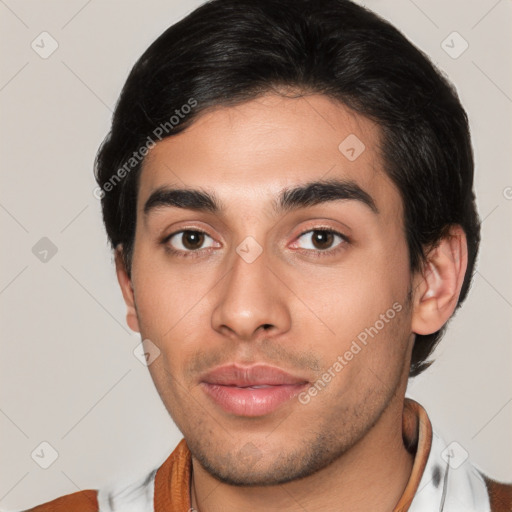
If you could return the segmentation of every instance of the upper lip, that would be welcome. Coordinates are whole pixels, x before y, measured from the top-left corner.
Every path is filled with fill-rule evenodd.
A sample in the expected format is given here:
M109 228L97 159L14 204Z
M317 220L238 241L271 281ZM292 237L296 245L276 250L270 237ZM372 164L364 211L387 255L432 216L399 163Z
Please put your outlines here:
M234 364L229 364L212 369L204 375L201 380L207 383L228 386L246 387L251 386L266 385L270 386L275 385L291 385L304 384L308 382L305 378L294 376L279 368L266 365L241 366Z

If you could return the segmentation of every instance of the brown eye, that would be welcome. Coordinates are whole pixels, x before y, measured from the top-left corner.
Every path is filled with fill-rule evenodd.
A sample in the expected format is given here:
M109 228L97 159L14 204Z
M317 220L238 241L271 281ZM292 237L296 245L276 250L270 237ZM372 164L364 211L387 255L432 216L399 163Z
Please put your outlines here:
M208 247L212 247L213 240L210 236L203 232L194 230L184 230L171 235L167 242L174 249L178 251L187 252L196 251ZM209 243L204 247L205 242Z
M194 250L200 248L200 247L204 241L204 233L200 232L190 231L184 231L182 235L182 243L185 248L190 250Z
M315 248L322 250L328 249L332 245L334 238L333 232L321 231L313 231L312 242Z
M299 247L303 249L309 249L313 251L318 251L327 252L334 251L339 246L348 241L345 236L333 230L321 229L314 229L316 230L311 230L304 233L298 238L305 241L300 243Z

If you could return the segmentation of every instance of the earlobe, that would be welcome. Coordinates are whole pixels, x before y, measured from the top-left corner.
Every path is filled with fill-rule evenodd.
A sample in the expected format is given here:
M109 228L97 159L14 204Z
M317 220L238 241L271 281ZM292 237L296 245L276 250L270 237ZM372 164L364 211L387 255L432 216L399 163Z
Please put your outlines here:
M455 311L462 286L467 266L467 245L465 233L460 226L456 225L450 227L447 233L441 240L439 244L429 252L422 274L417 276L415 284L414 310L412 320L412 331L417 334L424 335L431 334L441 329Z
M115 251L115 261L117 277L127 309L127 313L126 317L128 326L135 332L140 332L137 314L135 305L134 292L130 276L128 274L124 261L122 252L123 250L120 244Z

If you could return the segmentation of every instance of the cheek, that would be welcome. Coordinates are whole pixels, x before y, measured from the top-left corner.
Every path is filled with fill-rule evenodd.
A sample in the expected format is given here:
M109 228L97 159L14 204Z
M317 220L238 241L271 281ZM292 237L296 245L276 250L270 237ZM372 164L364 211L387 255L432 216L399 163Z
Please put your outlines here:
M199 319L203 313L208 293L215 283L214 275L206 269L198 270L197 266L193 268L180 264L172 264L163 256L154 257L141 251L138 258L134 263L133 277L135 292L135 298L142 334L150 338L163 339L171 337L177 332L199 328Z
M407 324L409 317L408 309L395 303L395 309L391 307L383 310L384 320L380 318L359 322L359 325L352 325L352 334L347 336L343 335L338 336L335 350L329 349L331 353L329 358L323 358L327 362L321 379L330 379L326 393L319 395L318 408L337 408L342 410L351 407L358 411L360 407L378 407L396 390L403 375L406 361L408 343Z
M398 328L397 319L400 313L402 318L409 285L409 275L408 268L401 262L386 264L373 257L366 265L360 262L352 267L346 266L335 269L328 275L316 280L310 277L303 283L303 290L311 290L304 298L332 330L337 339L346 343L363 333L362 338L367 330L375 331L375 324L379 332L388 332L391 324Z
M344 377L340 380L345 380L348 386L351 382L374 381L380 379L384 382L391 382L401 370L409 343L411 316L407 299L410 281L406 251L398 250L394 253L383 253L352 269L345 268L343 272L335 273L328 284L322 290L321 316L334 332L329 344L323 343L324 361L331 366L341 355ZM324 302L325 296L330 296L330 301Z

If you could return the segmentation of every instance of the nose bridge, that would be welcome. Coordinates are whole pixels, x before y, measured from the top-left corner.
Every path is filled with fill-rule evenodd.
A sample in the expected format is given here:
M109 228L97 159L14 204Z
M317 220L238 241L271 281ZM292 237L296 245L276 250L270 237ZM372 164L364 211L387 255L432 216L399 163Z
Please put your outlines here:
M282 331L288 329L290 320L282 290L280 291L273 273L269 268L271 263L267 253L252 237L247 237L237 248L233 255L231 270L226 277L221 293L212 315L212 323L214 328L219 331L227 329L243 339L250 339L261 325L267 327L272 326L276 330Z

